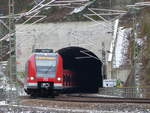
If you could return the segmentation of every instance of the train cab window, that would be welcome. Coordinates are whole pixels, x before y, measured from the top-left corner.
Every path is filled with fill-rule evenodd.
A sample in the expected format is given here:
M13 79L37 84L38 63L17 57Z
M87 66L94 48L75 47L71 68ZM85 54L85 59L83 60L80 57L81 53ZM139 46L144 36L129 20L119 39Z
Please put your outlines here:
M54 59L44 58L46 59L42 58L40 59L36 59L37 74L37 76L42 77L55 77L56 69L56 58Z

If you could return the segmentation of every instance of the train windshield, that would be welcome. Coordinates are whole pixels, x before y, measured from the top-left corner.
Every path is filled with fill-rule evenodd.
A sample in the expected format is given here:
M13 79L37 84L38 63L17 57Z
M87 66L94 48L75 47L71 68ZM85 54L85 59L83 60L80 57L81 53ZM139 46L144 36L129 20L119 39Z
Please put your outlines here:
M56 57L36 57L36 62L37 72L37 76L42 77L55 77L56 69L56 64L57 60L56 62Z

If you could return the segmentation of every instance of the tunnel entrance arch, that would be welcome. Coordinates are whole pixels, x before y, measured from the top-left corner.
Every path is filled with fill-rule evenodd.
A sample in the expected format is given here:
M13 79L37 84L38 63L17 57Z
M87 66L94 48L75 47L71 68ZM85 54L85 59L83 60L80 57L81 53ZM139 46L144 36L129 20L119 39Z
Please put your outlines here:
M72 46L70 47L66 47L58 50L57 52L62 56L63 60L63 65L64 69L67 69L73 71L75 74L75 79L78 86L81 91L86 92L97 92L99 87L102 87L102 75L101 73L102 63L96 55L92 52L86 49L81 47Z

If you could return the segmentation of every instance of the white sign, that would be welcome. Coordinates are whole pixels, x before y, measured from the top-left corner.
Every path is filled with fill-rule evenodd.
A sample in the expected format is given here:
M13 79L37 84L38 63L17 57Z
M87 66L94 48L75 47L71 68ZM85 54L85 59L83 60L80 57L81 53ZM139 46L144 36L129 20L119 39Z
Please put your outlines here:
M116 85L116 80L112 79L106 79L104 80L103 81L103 87L115 87Z

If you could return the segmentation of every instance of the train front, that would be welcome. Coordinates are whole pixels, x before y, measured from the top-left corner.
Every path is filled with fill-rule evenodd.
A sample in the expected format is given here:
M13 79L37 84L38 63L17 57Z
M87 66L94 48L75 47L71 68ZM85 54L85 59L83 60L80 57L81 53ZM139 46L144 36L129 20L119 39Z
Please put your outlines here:
M62 87L63 81L63 68L62 59L60 55L56 53L35 53L35 54L31 56L27 62L26 67L26 80L25 91L32 96L43 95L48 96L53 94L53 90L58 88L58 89Z

